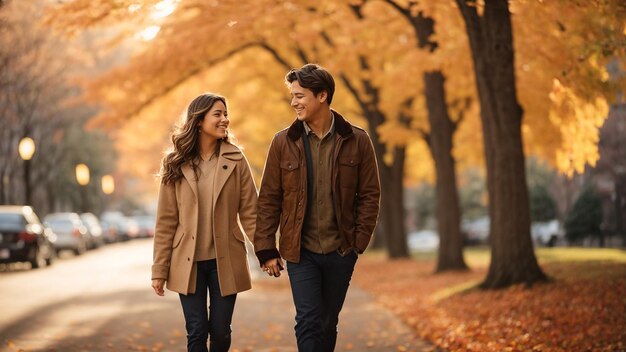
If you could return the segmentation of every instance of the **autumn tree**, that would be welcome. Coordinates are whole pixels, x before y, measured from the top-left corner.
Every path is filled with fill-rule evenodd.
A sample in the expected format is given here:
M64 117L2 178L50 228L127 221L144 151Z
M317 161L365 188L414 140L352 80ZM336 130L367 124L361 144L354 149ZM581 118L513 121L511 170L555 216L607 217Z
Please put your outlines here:
M77 61L66 53L67 46L49 33L47 29L39 25L36 14L41 15L41 3L31 2L7 1L0 10L0 60L4 68L0 71L0 150L0 179L0 204L26 204L28 196L23 195L26 181L32 185L31 204L40 215L74 206L68 196L81 194L75 180L74 165L87 159L75 160L69 165L68 155L88 151L95 141L93 135L82 131L82 123L94 113L90 110L67 100L77 94L77 88L68 82L68 67ZM24 137L30 137L35 140L36 151L32 159L28 182L17 151L19 140ZM72 123L86 138L79 143L66 137ZM94 161L105 155L110 143L103 143L99 149L90 155ZM99 193L99 186L90 192L95 195ZM112 168L109 162L106 168ZM99 171L96 166L92 171Z
M380 105L380 88L373 79L370 70L378 69L384 63L379 60L374 64L369 56L359 52L358 43L350 36L355 33L343 32L342 19L349 17L356 18L361 28L367 28L367 23L359 5L337 5L332 3L288 4L278 4L270 1L266 5L231 2L220 2L221 12L199 10L212 5L204 3L187 2L168 18L162 29L163 34L156 38L144 52L132 59L127 68L114 70L104 79L92 85L91 94L99 98L106 97L109 108L98 120L111 127L122 119L140 114L152 104L216 65L240 55L246 55L250 52L269 54L284 71L308 61L322 62L333 71L355 101L358 109L367 122L381 170L381 183L384 187L380 222L386 237L391 258L408 256L404 226L403 206L404 146L393 146L389 149L378 136L378 128L386 119ZM111 17L119 16L125 19L129 10L101 0L100 5L111 13ZM79 12L99 4L77 4L67 5ZM132 98L122 93L114 82L124 82L124 91L132 91L136 93ZM223 49L219 51L207 51L203 48L209 44ZM315 28L324 28L326 36L311 28L311 22ZM141 12L152 3L146 0L145 6L135 11ZM319 14L327 10L330 15L325 18ZM200 41L179 40L182 36ZM287 37L275 33L290 33ZM275 81L282 85L282 77ZM199 32L211 35L198 36ZM285 19L276 23L275 18ZM205 43L208 37L213 40ZM178 55L181 51L187 55Z
M476 82L480 101L487 171L487 179L489 198L490 227L492 254L488 275L481 286L485 288L496 288L518 283L532 284L538 281L546 281L546 276L538 265L533 249L530 233L530 218L527 183L526 182L521 127L523 110L517 99L514 64L513 35L508 0L486 0L483 11L479 16L476 1L456 0L465 22L475 69Z
M460 223L461 215L456 180L455 160L452 154L453 146L453 136L461 119L452 119L449 114L444 83L445 77L441 70L426 70L423 75L424 95L428 112L429 132L422 132L431 153L436 168L436 204L437 226L440 240L438 251L436 272L467 269L463 256L463 236L460 230ZM418 1L411 1L404 7L394 0L385 0L407 20L413 29L418 49L434 52L440 46L432 37L435 31L435 20L431 17L425 16L423 12L417 9Z
M622 237L623 247L626 247L626 227L624 223L626 219L626 111L623 102L619 102L612 107L611 114L602 128L600 132L599 152L600 156L597 167L592 172L593 175L602 175L613 182L613 191L611 195L611 206L608 212L607 225L607 229L612 235Z
M511 174L511 170L518 175L524 160L518 133L523 125L526 152L542 155L560 171L570 175L574 172L582 172L587 164L594 165L598 158L597 147L598 131L608 112L607 101L612 99L617 83L609 81L604 65L615 57L623 57L623 18L626 6L616 0L590 3L560 1L555 3L488 1L484 3L473 1L456 1L465 21L474 62L477 89L480 97L489 194L490 214L492 218L493 256L488 277L482 286L489 287L505 286L514 282L532 282L545 277L538 268L530 247L525 213L527 206L525 182ZM522 57L518 65L514 59L509 5L515 7L516 58ZM516 75L519 79L520 97L524 104L524 121L517 97ZM518 213L515 207L506 206L507 201L526 204ZM522 215L508 220L505 213ZM518 248L506 251L505 246Z
M89 84L87 97L108 107L92 123L113 128L125 125L118 134L120 147L125 147L126 167L145 174L156 165L171 126L183 106L199 91L219 87L232 101L233 128L241 139L256 170L260 171L269 139L276 130L288 125L292 115L287 102L282 77L287 69L309 61L317 61L330 69L344 89L338 89L334 105L358 124L368 128L373 140L385 186L380 227L395 247L389 251L392 257L406 255L401 183L416 174L422 177L432 168L428 150L417 137L419 129L431 135L444 133L440 150L449 150L456 160L441 153L450 165L456 161L461 169L483 164L481 138L494 142L495 132L483 135L478 124L477 104L464 104L468 96L476 102L475 84L467 54L463 18L446 2L395 1L396 9L390 1L318 1L278 2L269 0L208 2L193 0L177 2L174 12L157 9L162 3L157 0L143 0L131 4L106 0L80 1L61 4L48 21L56 28L74 32L93 27L122 27L118 39L131 43L135 53L127 65L113 70ZM586 12L575 6L562 6L530 1L511 1L517 10L513 19L518 60L511 64L518 78L520 101L526 112L523 121L519 113L517 157L525 153L541 156L564 172L593 162L596 145L592 135L602 121L604 85L598 82L603 62L597 54L602 47L585 46L590 55L579 65L580 33L591 33L597 40L606 26L598 12ZM454 135L449 134L450 124L434 128L429 121L428 110L444 112L443 105L453 123L464 110L467 116ZM425 72L438 72L448 79L438 80L447 93L425 96ZM147 28L150 40L135 40L139 28ZM447 174L442 194L454 189ZM485 151L488 168L493 150ZM142 133L142 143L137 143L134 133ZM613 37L602 41L612 47ZM480 98L482 110L490 109ZM584 128L592 119L594 128ZM521 135L528 142L522 148ZM572 114L571 106L581 113ZM564 10L568 18L559 18ZM450 148L460 142L461 148Z

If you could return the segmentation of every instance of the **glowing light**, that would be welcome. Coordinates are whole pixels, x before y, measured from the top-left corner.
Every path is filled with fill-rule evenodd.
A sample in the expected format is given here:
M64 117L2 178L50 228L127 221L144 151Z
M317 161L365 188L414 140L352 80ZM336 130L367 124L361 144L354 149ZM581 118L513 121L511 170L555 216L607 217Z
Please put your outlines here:
M115 189L114 178L110 175L104 175L101 180L101 185L103 193L109 195L113 193Z
M34 154L35 150L35 144L33 139L29 137L24 137L24 138L20 140L18 147L18 152L20 156L23 160L30 160Z
M140 10L142 6L139 4L133 4L128 6L128 10L131 14L132 13L136 12Z
M177 6L178 0L164 0L154 5L151 15L152 19L160 19L168 16L173 13Z
M90 173L89 169L87 165L81 163L81 164L76 165L75 170L76 174L76 178L79 185L84 186L88 185L89 184L90 178Z
M149 41L154 39L160 30L160 26L154 25L146 28L138 34L141 39L145 41Z

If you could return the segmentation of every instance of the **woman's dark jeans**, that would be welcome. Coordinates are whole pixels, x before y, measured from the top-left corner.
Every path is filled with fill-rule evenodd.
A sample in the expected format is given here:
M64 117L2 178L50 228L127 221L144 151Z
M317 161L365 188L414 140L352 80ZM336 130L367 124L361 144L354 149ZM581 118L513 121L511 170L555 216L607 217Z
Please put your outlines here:
M219 285L216 259L205 261L197 261L197 277L195 294L179 295L182 306L186 324L187 336L187 351L192 352L225 352L229 350L231 343L231 322L237 294L222 297ZM207 351L207 339L210 334L210 349ZM207 312L207 303L211 304ZM210 301L207 302L207 295Z

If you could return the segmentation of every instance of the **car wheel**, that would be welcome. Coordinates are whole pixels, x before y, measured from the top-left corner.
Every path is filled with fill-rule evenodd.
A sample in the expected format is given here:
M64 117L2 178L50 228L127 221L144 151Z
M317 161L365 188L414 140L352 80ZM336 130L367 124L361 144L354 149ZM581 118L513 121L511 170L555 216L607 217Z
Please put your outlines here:
M44 255L39 247L35 247L33 256L30 262L33 269L42 268L46 266L47 265L47 261Z
M46 260L46 263L49 267L55 261L57 254L56 250L51 246L49 246L48 249L48 256Z
M87 250L87 245L85 241L83 241L79 243L77 248L74 251L74 252L76 255L80 255L86 252Z

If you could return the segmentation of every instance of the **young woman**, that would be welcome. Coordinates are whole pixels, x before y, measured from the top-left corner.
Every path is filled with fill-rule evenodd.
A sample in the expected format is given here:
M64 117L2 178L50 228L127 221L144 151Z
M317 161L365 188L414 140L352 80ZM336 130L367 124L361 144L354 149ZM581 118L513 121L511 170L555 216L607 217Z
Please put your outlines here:
M231 322L237 293L252 288L245 246L244 233L253 241L255 227L257 191L246 159L240 149L229 142L228 135L229 120L225 98L214 94L206 93L194 99L189 105L184 123L172 136L173 148L162 160L161 177L154 244L154 253L152 271L152 287L157 295L163 296L165 284L169 290L179 293L186 324L188 351L207 351L207 340L210 335L210 352L228 351L231 343ZM244 232L238 224L238 217Z

